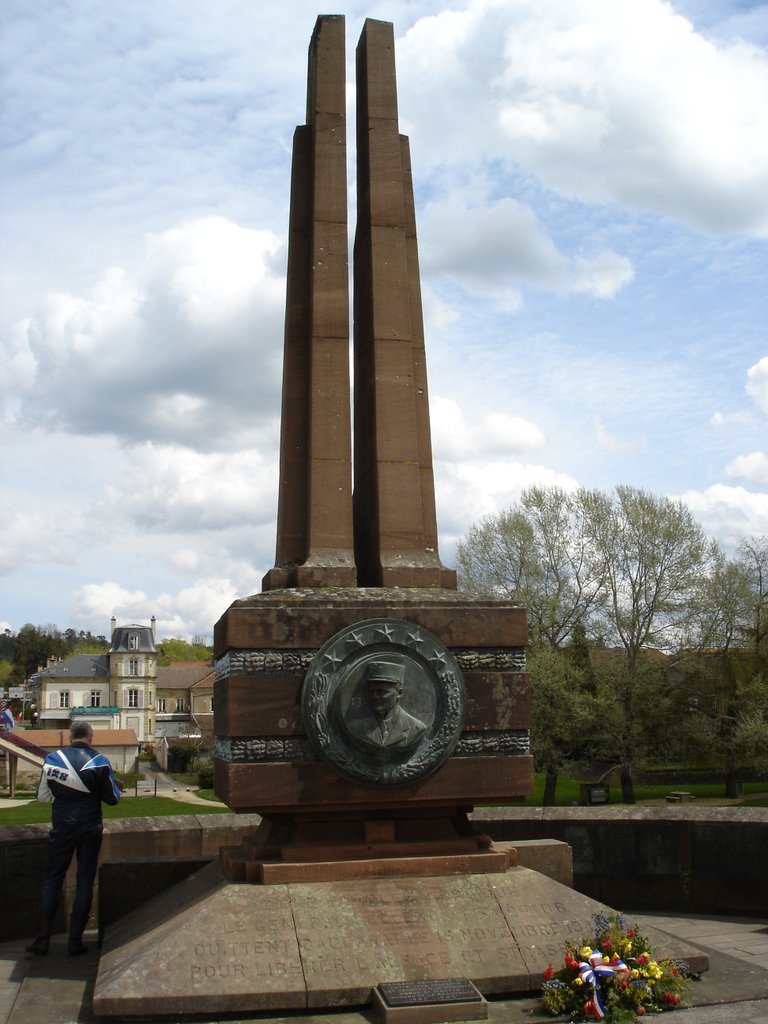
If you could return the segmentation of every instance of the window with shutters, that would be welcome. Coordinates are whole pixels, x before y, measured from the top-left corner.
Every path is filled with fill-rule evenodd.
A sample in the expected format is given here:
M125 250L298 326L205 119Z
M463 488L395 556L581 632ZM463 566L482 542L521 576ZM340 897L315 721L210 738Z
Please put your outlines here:
M101 692L97 690L90 691L90 707L95 708L101 707Z
M157 703L157 711L162 713L166 711L166 700L163 696L163 698L158 698Z
M129 660L129 676L139 676L139 660L133 658Z
M70 695L69 691L60 691L59 696L59 708L70 708Z
M185 708L184 698L176 698L176 712L184 712Z
M139 689L128 689L128 708L139 708Z

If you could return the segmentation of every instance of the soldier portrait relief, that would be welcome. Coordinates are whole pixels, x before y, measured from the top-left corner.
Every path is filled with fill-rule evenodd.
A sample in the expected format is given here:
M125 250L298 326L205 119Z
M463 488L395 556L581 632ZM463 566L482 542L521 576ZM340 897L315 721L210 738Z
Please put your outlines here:
M367 713L356 719L350 717L344 718L344 725L351 737L369 748L401 750L415 746L425 733L427 727L425 723L404 709L401 703L403 694L405 671L405 666L389 661L369 663L365 673L365 683L368 708Z
M302 695L302 706L307 738L319 758L346 778L369 785L402 785L430 774L448 757L460 737L464 714L464 687L461 671L448 649L429 631L404 620L378 619L361 621L335 635L319 652L306 675Z

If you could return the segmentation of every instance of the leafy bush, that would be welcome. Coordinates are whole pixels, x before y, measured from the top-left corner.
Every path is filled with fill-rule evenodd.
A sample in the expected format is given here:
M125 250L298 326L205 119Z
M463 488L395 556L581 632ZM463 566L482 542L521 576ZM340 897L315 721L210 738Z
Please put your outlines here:
M202 789L212 789L214 784L214 763L210 760L202 760L197 762L197 784Z

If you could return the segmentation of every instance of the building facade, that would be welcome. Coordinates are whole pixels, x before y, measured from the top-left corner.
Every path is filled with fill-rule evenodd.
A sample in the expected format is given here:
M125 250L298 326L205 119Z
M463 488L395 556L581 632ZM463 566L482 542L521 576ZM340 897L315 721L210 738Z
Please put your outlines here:
M153 742L156 734L156 696L158 654L155 644L155 619L153 615L150 626L135 624L118 627L113 617L110 651L102 655L79 655L60 661L51 660L35 681L39 684L39 726L44 729L68 729L74 719L89 721L94 730L107 729L132 730L140 743Z
M158 652L156 646L156 621L154 615L149 626L134 624L118 627L113 617L111 624L111 645L108 653L97 655L77 655L62 661L52 660L35 676L34 683L38 690L39 728L67 730L74 719L87 720L95 730L133 730L140 744L153 744L161 738L198 737L212 735L214 670L209 662L191 661L158 668Z

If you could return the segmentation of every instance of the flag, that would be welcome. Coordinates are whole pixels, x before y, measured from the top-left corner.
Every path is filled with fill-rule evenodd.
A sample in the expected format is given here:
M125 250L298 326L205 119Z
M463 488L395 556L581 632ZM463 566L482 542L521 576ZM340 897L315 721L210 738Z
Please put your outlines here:
M15 724L13 714L9 706L4 706L0 712L0 729L13 729Z

